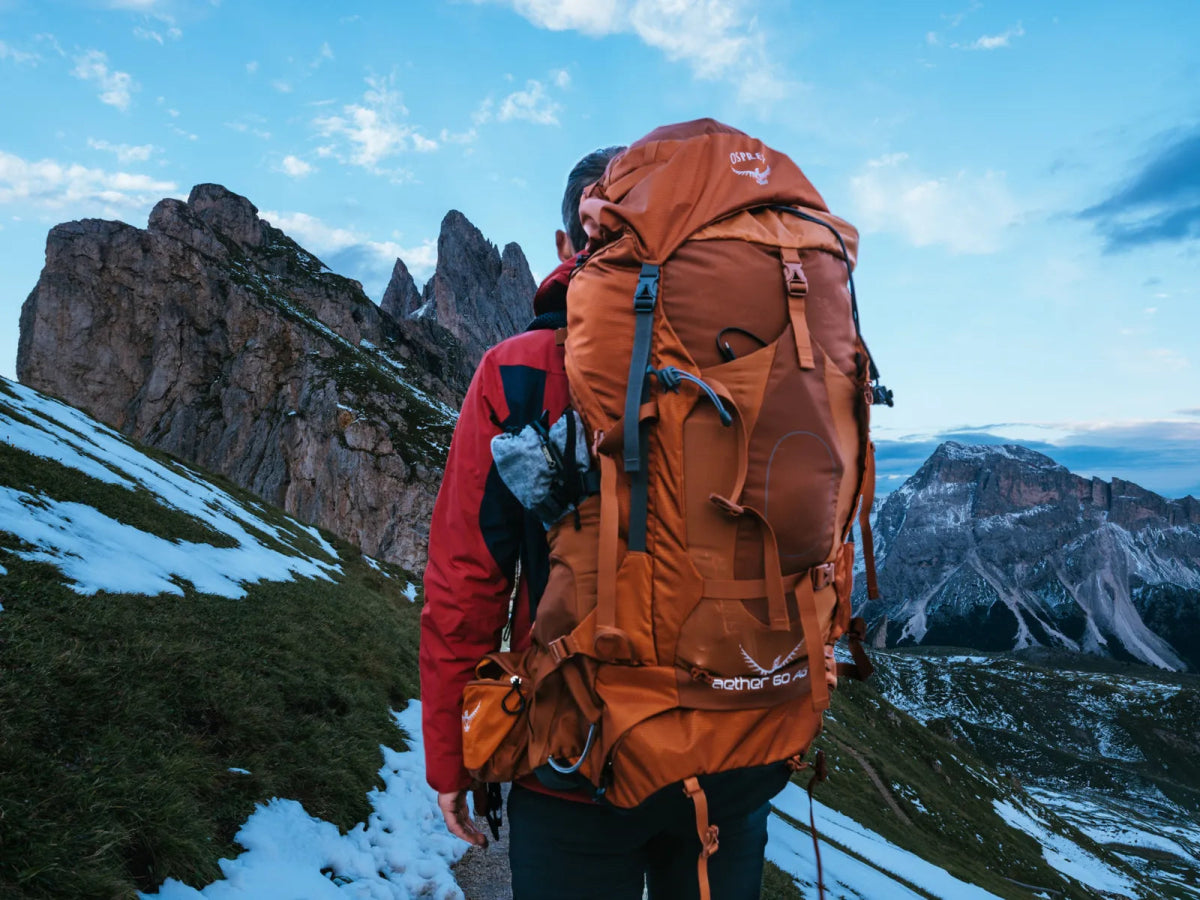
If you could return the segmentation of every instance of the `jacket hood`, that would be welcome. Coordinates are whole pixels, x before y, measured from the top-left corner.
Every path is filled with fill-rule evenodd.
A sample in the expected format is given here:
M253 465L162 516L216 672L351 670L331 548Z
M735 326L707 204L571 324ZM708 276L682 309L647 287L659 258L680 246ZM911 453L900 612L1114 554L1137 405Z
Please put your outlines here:
M567 289L571 274L578 264L579 255L560 263L541 283L535 294L533 302L534 312L538 316L551 312L566 310L566 301Z

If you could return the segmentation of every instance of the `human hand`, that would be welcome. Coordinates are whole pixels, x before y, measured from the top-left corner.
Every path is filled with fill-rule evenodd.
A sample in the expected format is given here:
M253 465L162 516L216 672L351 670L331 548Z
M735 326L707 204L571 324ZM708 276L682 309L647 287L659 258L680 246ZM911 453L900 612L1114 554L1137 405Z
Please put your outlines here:
M466 799L467 790L454 792L438 793L438 805L449 831L455 836L474 846L485 847L489 844L486 835L477 828L473 821Z

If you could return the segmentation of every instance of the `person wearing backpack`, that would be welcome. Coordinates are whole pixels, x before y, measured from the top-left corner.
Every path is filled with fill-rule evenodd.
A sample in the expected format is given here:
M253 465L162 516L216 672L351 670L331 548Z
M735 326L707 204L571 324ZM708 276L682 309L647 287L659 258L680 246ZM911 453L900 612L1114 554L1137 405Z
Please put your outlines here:
M758 896L770 798L802 767L838 673L865 675L861 622L850 620L854 518L862 526L869 592L875 593L867 524L873 487L873 449L866 435L870 404L891 401L859 333L851 273L858 234L830 212L793 162L760 142L711 119L660 128L611 158L579 202L569 179L558 268L539 289L534 308L554 297L559 319L496 346L485 358L464 404L431 527L421 654L428 776L452 832L473 843L486 843L466 812L465 791L472 779L517 782L509 801L514 899L640 897L644 878L652 898L740 899ZM496 652L517 557L530 601L514 607L512 651ZM834 664L831 644L848 632L856 664Z

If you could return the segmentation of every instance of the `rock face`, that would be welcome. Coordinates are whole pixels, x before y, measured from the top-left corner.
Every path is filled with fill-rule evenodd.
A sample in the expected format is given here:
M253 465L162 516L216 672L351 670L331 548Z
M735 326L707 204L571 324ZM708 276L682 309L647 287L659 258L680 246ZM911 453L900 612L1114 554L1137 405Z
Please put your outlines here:
M940 644L991 650L1006 650L1041 645L1136 660L1171 669L1200 668L1200 500L1169 500L1117 478L1110 482L1076 476L1044 455L1016 445L974 446L946 443L881 507L875 528L882 599L863 606L869 622L882 625L890 644Z
M65 400L126 434L222 474L307 522L321 525L358 545L364 552L418 570L424 565L428 522L459 403L474 369L475 350L465 348L451 329L479 335L492 332L446 318L415 320L385 315L365 296L359 283L337 275L259 216L250 201L217 185L199 185L185 202L164 199L153 210L146 231L118 222L87 220L59 225L48 234L46 267L22 309L16 374L23 383ZM467 287L502 282L504 267L492 282L475 271L476 259L439 259L443 282ZM402 262L396 268L416 293ZM518 306L529 310L532 287ZM475 308L464 298L455 308Z
M383 311L397 319L431 320L446 328L460 340L471 364L476 364L486 349L506 337L521 331L532 317L532 299L536 286L521 248L515 243L506 244L502 253L492 244L459 211L451 210L443 219L438 241L438 264L434 274L419 295L409 271L398 261L381 304Z

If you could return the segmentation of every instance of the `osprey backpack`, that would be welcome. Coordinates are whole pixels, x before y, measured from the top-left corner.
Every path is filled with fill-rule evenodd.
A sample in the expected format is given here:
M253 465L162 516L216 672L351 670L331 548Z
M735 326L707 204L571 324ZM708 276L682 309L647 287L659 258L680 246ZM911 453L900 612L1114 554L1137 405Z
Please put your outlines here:
M741 132L708 119L657 129L612 160L603 178L586 191L579 212L589 238L587 254L568 284L565 360L574 413L599 478L597 493L575 492L548 533L551 566L527 653L491 653L464 694L464 753L467 767L484 781L510 780L536 770L549 785L582 784L617 807L633 807L666 785L681 782L695 801L702 862L717 846L697 776L787 760L797 766L818 732L838 673L866 675L862 620L851 621L854 519L860 522L870 594L876 594L868 518L874 490L873 448L867 431L871 405L891 402L860 333L852 277L858 233L834 214L792 160ZM574 439L553 456L571 484L582 485ZM832 644L847 633L856 663L835 663Z

